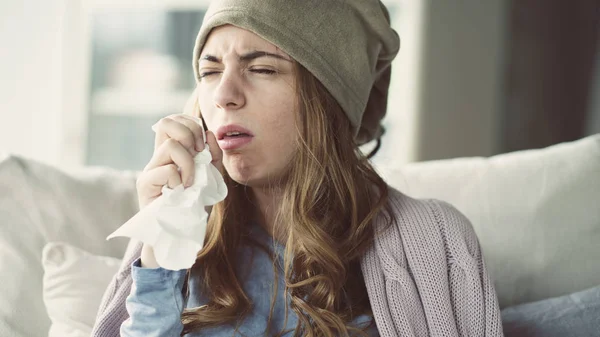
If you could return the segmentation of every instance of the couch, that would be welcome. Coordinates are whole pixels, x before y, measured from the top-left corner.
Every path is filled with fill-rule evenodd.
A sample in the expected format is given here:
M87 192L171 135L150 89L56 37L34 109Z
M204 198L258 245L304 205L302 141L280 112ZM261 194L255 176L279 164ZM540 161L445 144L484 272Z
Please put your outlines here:
M485 158L462 158L409 164L401 167L383 166L378 168L389 184L414 197L442 199L453 204L471 220L479 238L502 308L550 298L600 285L600 134L543 149L522 151ZM137 212L135 185L136 172L94 167L71 170L49 166L17 155L1 154L0 160L0 269L2 276L0 291L0 336L13 337L58 336L87 336L104 289L118 267L129 242L123 238L106 241L106 236Z

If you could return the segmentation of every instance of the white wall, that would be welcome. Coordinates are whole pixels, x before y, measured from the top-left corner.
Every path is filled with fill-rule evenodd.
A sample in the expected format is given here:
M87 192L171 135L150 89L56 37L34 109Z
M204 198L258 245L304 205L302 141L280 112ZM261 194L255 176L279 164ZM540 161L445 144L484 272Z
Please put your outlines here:
M382 147L374 158L373 162L380 167L401 165L405 163L415 161L417 155L419 112L421 108L420 96L422 71L423 35L425 15L425 1L399 1L399 10L391 17L392 27L400 34L401 45L400 50L392 65L392 76L388 101L388 108L384 123L386 131L382 140Z
M29 1L9 0L0 2L0 44L2 48L0 67L0 150L6 150L51 161L56 157L56 125L61 102L60 75L62 38L59 34L63 7L61 1Z
M82 161L81 141L85 139L80 133L84 128L86 114L80 113L84 100L86 89L82 82L81 71L84 48L80 48L81 39L73 38L86 32L79 23L83 18L80 12L81 4L79 0L3 0L0 5L0 44L2 48L0 67L0 145L0 151L14 153L37 159L48 163L70 165ZM73 151L69 145L76 144L77 151Z

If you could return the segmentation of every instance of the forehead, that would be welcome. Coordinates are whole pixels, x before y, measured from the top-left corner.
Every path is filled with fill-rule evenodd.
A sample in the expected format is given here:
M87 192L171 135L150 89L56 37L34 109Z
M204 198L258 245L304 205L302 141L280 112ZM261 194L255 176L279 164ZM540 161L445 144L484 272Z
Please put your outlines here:
M242 28L231 25L224 25L215 28L210 32L202 50L201 56L206 54L217 55L222 55L230 53L240 54L251 51L262 51L279 54L283 56L289 56L273 44L250 31Z

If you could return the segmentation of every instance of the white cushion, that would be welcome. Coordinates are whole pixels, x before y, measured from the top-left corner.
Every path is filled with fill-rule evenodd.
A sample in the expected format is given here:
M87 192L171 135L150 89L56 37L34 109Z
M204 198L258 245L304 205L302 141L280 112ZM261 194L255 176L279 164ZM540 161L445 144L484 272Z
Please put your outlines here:
M117 273L121 260L116 258L104 256L96 256L69 244L61 242L51 242L44 247L42 258L42 265L44 269L43 288L43 297L47 312L52 322L48 337L86 337L90 336L101 299L113 275Z
M600 134L577 141L552 146L545 149L521 151L487 158L467 158L417 163L400 168L382 167L381 171L391 185L414 197L441 199L454 205L471 220L479 237L489 269L493 275L501 307L558 296L598 285L600 278Z
M93 254L122 257L128 239L105 240L106 236L121 225L137 211L137 203L135 191L135 177L133 173L97 168L87 168L81 171L65 172L50 166L16 156L0 155L0 275L3 275L0 288L0 336L26 337L47 335L50 324L42 298L42 282L43 270L40 262L44 245L51 241L62 241L80 246Z

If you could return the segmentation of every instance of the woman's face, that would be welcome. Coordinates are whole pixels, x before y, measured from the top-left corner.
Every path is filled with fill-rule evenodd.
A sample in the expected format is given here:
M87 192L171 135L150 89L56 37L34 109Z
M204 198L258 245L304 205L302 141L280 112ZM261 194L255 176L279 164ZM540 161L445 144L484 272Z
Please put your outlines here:
M230 177L239 183L253 187L265 186L282 175L296 150L296 98L294 64L290 56L280 50L275 46L249 31L230 25L214 28L208 38L200 55L199 66L200 81L198 85L198 97L200 109L209 130L214 133L223 152L223 163Z

